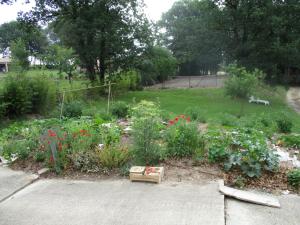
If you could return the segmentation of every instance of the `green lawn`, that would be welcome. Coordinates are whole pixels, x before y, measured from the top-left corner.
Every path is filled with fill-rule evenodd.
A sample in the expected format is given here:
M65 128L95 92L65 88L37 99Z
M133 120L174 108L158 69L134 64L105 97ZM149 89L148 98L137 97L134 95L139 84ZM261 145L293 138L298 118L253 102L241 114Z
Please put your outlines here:
M222 114L226 113L236 115L240 115L240 102L224 96L224 89L206 88L208 89L176 89L154 90L146 90L126 93L113 99L115 101L121 100L129 103L138 102L141 100L146 100L159 102L162 109L168 112L176 114L176 115L184 113L187 107L200 107L208 121L212 123L218 121ZM271 105L269 106L250 104L246 101L244 103L244 117L259 115L262 113L269 115L274 118L279 113L283 111L294 121L294 130L300 133L300 117L298 114L288 107L285 101L286 95L286 90L280 87L267 90L263 90L256 96L270 101ZM58 71L52 70L31 70L27 72L27 76L34 77L43 76L55 85L57 85L59 90L67 90L87 87L88 80L74 80L71 86L68 81L59 76ZM85 101L84 114L94 114L98 112L105 112L107 108L107 103L105 98L95 100ZM90 99L88 92L81 91L76 95L71 98L80 100L83 95ZM3 83L3 79L0 79L0 88ZM13 72L6 74L9 76Z
M227 113L235 115L239 115L240 111L241 103L237 101L224 96L224 89L206 88L208 89L184 89L150 90L130 92L114 99L114 101L121 100L129 103L138 102L141 100L146 100L158 102L160 103L162 109L175 114L183 114L187 107L200 107L208 120L211 122L219 121L218 120L222 114ZM259 115L264 113L274 118L279 112L285 112L294 122L294 130L300 133L300 116L290 108L287 105L285 101L286 91L281 87L266 93L262 93L258 96L265 98L271 102L270 106L251 104L245 101L244 104L244 117ZM106 109L106 101L104 100L94 101L89 103L85 110L93 110L93 111Z

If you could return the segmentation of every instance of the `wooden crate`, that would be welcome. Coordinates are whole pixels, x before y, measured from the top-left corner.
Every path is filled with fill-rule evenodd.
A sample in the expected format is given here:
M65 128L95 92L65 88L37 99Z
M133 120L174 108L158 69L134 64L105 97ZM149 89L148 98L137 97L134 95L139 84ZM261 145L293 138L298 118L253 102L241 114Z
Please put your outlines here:
M147 167L139 166L135 166L130 169L130 180L133 181L141 181L150 182L161 183L164 173L164 168L162 167Z

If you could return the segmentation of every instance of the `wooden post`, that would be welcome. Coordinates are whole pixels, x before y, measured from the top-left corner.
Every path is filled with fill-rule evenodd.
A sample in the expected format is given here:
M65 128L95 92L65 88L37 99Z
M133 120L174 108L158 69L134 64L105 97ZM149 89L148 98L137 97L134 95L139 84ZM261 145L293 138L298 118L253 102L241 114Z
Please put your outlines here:
M110 110L110 104L111 90L111 83L109 80L109 84L108 97L108 101L107 105L108 103L107 108L107 114L109 114Z
M6 74L8 71L8 63L6 61L5 66Z
M65 91L63 91L63 94L61 106L60 119L61 120L62 119L63 111L64 101L65 95Z
M191 76L189 76L189 88L191 88Z

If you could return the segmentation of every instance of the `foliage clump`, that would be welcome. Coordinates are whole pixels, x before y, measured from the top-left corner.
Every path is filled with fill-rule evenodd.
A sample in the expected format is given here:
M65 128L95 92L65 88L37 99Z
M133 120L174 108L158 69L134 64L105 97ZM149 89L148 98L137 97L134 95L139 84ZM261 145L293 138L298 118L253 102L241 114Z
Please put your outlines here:
M64 117L71 118L78 118L82 116L83 106L82 108L82 103L78 101L71 101L73 102L66 103L64 109L63 113Z
M279 116L281 117L276 120L278 131L282 133L290 133L292 130L293 124L290 118L287 117L289 116L287 116L283 114Z
M199 133L198 128L196 123L192 123L189 118L184 118L186 116L182 115L177 117L169 122L169 126L166 131L165 135L165 139L167 150L167 154L168 156L181 158L186 157L190 157L196 153L202 152L204 155L204 142L202 138Z
M241 172L249 177L260 177L263 170L272 171L277 171L279 164L278 156L270 149L268 147L266 138L263 132L248 128L243 129L235 129L228 131L224 132L218 131L212 131L208 133L207 139L209 143L208 158L210 162L221 163L224 167L224 169L228 171L235 168L241 170Z
M152 102L142 101L132 108L133 126L133 142L134 140L133 149L133 153L137 161L141 163L145 163L147 165L154 165L158 163L162 156L162 145L159 140L160 138L160 132L162 127L161 123L160 114L161 113L158 105Z
M115 103L112 106L111 111L112 115L116 116L118 118L124 118L128 115L129 107L127 103L122 101L119 101Z
M287 177L288 175L288 181L290 185L296 189L299 189L300 185L300 169L296 169L289 171Z

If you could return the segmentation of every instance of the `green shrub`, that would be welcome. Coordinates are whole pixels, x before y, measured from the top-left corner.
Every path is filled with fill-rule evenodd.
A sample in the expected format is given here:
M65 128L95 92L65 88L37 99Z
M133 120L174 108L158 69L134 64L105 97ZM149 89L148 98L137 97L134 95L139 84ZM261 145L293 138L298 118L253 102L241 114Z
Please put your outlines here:
M229 131L223 132L219 131L215 131L211 132L206 135L207 141L209 145L208 157L211 162L216 162L224 164L224 170L230 170L234 168L240 169L242 173L250 177L260 177L262 170L273 171L277 171L279 163L278 157L272 150L268 148L267 141L266 137L262 131L258 131L255 129L246 128L248 129L236 129Z
M71 160L73 168L82 172L98 172L100 171L100 167L98 154L94 151L88 151L82 150L84 151L74 152L69 155L69 157Z
M288 181L290 185L296 189L299 189L300 185L300 169L295 169L293 170L288 172Z
M47 156L46 157L46 153L42 151L39 151L35 153L34 158L36 162L44 162L45 161Z
M25 160L29 158L30 154L35 148L36 146L34 141L30 140L18 140L9 143L3 147L2 155L7 159L9 160L14 157L16 157L22 160Z
M162 112L161 111L158 104L150 101L143 100L131 108L131 116L133 117L133 121L136 118L140 118L149 117L147 118L153 117L157 118L160 117Z
M202 123L206 123L207 119L205 115L205 112L199 108L195 107L188 107L185 111L186 116L189 116L190 117L192 121L197 121Z
M213 145L209 148L208 157L209 161L213 163L219 162L223 162L224 161L228 158L229 154L228 150L227 150L226 146L223 146Z
M203 141L199 134L199 132L197 128L197 125L193 123L184 122L180 124L176 124L169 126L169 127L166 132L165 139L167 146L167 152L168 156L181 158L184 157L189 157L193 156L197 151L198 153L199 148L203 148Z
M29 83L28 79L24 78L16 77L10 77L5 80L2 96L3 94L3 101L5 105L6 103L6 109L5 114L11 118L22 116L26 114L31 112L32 106L31 95L31 91L29 88Z
M100 163L102 166L102 167L110 169L116 168L120 168L121 167L129 160L130 156L129 152L127 148L128 147L123 147L119 146L111 145L100 151L99 156Z
M103 124L101 125L99 134L100 134L102 140L102 144L109 145L113 145L120 142L121 136L121 131L119 127L117 125L109 123L110 124Z
M294 134L285 134L287 135L283 135L278 139L282 142L283 146L287 147L298 148L299 150L300 146L300 135Z
M160 132L160 119L156 117L142 117L134 120L133 129L133 153L135 158L138 163L149 165L153 165L158 163L162 156L162 148L159 142Z
M11 118L19 117L29 113L45 113L52 109L56 103L56 98L55 87L51 86L51 82L41 79L30 79L23 76L10 76L5 80L2 95L2 102L0 108L1 113Z
M81 102L75 101L71 101L73 102L67 103L65 104L63 112L64 117L71 118L78 118L82 116L82 110L83 108Z
M119 101L115 103L112 106L111 111L112 115L116 116L118 118L125 118L128 114L128 110L129 108L127 103L125 102Z
M55 107L56 101L56 88L55 88L53 83L48 80L47 80L40 78L34 78L36 79L31 79L29 83L29 87L31 91L31 101L32 107L31 111L34 113L39 113L43 114L47 113Z
M292 129L293 125L292 121L287 116L283 115L279 118L278 118L276 122L277 124L278 131L282 133L290 133Z

